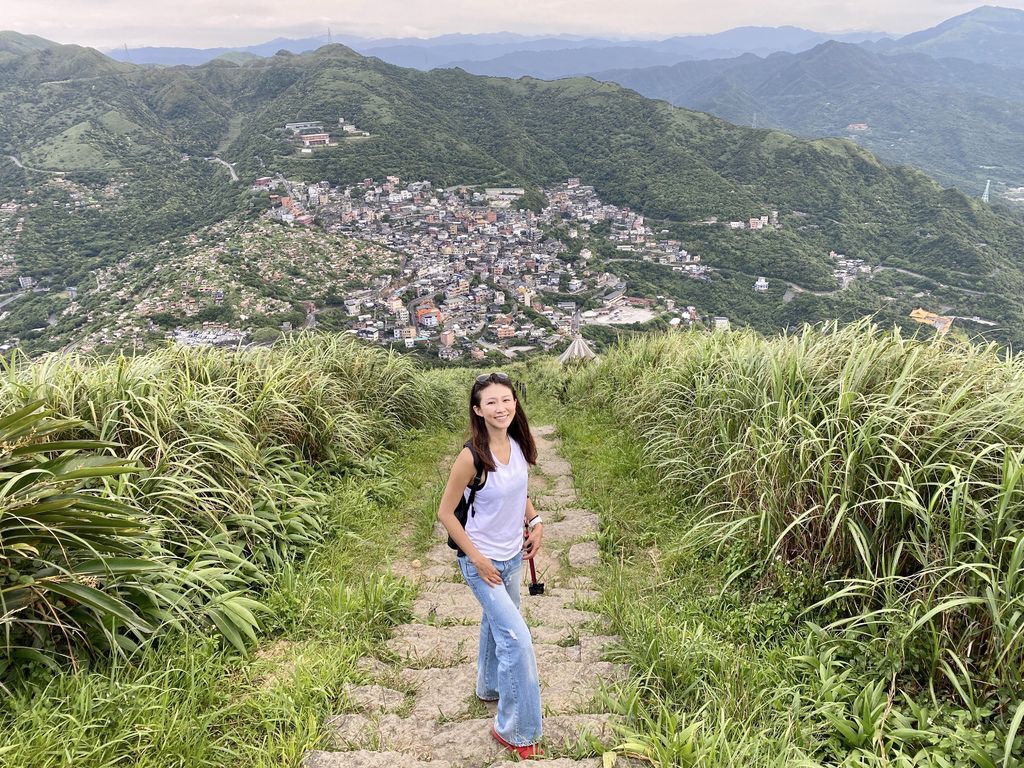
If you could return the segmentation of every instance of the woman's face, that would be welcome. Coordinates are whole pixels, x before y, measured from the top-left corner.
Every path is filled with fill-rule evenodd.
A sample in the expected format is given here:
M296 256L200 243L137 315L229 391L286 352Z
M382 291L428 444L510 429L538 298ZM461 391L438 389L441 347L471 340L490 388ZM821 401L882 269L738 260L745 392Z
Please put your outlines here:
M497 383L492 383L479 391L479 405L474 405L474 412L483 418L488 427L499 430L506 429L511 425L516 409L516 402L511 388L503 384Z

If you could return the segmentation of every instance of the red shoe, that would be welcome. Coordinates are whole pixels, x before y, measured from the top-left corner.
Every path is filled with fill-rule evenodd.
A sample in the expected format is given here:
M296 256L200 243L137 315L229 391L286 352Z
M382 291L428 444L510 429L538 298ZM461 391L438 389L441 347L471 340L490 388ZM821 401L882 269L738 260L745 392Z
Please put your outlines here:
M543 750L539 744L534 744L519 746L514 745L504 740L497 732L492 725L491 733L492 737L508 750L517 754L520 760L526 760L545 755Z

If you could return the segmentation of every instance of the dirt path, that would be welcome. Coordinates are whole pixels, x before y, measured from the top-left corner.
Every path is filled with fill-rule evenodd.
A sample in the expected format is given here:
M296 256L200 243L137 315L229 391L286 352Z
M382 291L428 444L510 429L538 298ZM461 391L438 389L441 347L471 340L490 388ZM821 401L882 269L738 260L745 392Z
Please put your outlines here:
M413 606L414 622L397 627L388 645L390 659L362 659L369 683L346 691L350 706L327 722L338 751L312 751L303 759L305 768L481 768L506 764L513 758L493 741L489 733L496 705L477 701L474 688L480 607L459 574L453 551L447 548L438 529L438 541L421 560L394 563L395 572L416 582L421 590ZM540 677L547 760L522 763L550 768L601 768L601 758L572 759L582 739L589 734L609 746L615 742L606 708L598 695L603 685L624 678L627 669L602 660L604 650L618 639L608 634L605 617L584 609L596 596L589 574L601 564L597 546L598 516L578 507L569 463L558 455L552 427L534 428L539 450L538 466L531 474L531 496L545 519L545 546L538 558L538 578L546 584L545 595L531 596L523 586L522 609L533 636Z

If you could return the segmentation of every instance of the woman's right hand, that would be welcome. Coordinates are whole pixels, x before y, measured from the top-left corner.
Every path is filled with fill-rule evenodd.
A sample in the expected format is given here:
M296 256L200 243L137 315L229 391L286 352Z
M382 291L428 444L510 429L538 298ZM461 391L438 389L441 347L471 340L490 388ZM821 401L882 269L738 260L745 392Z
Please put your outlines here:
M486 583L494 585L502 585L503 582L500 574L489 558L483 557L471 561L476 569L478 574Z

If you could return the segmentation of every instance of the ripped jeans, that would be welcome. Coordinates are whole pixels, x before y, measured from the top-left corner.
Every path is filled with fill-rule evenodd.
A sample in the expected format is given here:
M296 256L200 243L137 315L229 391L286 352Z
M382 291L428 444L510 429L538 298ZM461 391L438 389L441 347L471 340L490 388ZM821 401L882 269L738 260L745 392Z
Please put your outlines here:
M476 693L481 699L498 700L495 730L506 742L519 746L540 742L542 731L539 681L531 636L519 609L522 565L522 553L509 560L492 562L502 577L503 585L490 585L483 580L468 557L458 557L459 567L466 582L483 608L479 647Z

